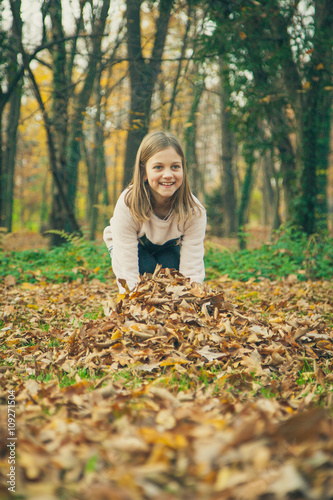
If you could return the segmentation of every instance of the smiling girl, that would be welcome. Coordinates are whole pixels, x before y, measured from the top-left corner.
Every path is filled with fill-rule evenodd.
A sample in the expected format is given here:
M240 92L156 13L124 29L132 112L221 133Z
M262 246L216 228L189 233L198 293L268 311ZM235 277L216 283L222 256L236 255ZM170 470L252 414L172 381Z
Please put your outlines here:
M192 281L202 283L205 275L204 264L204 241L206 226L206 213L204 208L191 192L189 187L184 152L175 136L166 132L152 132L144 137L137 153L132 181L129 186L119 197L109 226L105 228L103 236L111 256L113 269L120 291L124 291L118 280L123 278L131 291L138 282L138 277L146 272L153 273L158 263L164 268L172 268L178 270Z

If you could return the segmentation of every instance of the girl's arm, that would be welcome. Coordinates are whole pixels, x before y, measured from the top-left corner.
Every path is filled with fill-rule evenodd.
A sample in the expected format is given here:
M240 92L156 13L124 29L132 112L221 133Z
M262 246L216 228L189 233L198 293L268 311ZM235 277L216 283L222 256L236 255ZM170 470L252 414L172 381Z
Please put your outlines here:
M117 283L121 294L125 291L118 280L123 278L127 283L129 290L134 288L138 281L139 270L138 259L138 236L139 224L133 218L129 210L124 201L124 192L120 197L116 205L112 219L110 221L110 226L106 227L103 234L103 238L110 252L111 247L112 269L117 279Z
M203 283L205 275L204 260L204 241L207 221L205 208L204 210L203 206L200 210L200 216L194 217L187 223L186 223L181 245L180 262L180 271L184 276L189 277L193 282Z

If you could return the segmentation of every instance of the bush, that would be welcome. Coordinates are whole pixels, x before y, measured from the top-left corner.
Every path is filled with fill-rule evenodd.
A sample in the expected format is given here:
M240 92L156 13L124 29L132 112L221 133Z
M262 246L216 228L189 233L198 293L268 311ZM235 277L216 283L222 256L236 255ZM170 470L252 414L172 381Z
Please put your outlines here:
M72 281L78 278L92 279L96 278L102 281L110 278L111 274L110 258L106 248L105 244L99 244L80 238L67 236L67 243L58 247L53 247L49 249L31 250L15 252L0 252L0 280L2 281L6 275L11 275L15 277L18 283L23 282L33 282L44 281L55 282Z
M247 280L254 277L257 279L263 277L273 279L285 277L291 274L296 274L299 280L314 279L329 279L333 277L333 239L325 235L313 235L309 237L305 234L292 228L279 230L275 236L275 241L270 245L263 245L260 249L251 250L231 251L218 252L212 249L208 250L205 260L208 276L213 277L219 274L227 274L230 278L240 280Z

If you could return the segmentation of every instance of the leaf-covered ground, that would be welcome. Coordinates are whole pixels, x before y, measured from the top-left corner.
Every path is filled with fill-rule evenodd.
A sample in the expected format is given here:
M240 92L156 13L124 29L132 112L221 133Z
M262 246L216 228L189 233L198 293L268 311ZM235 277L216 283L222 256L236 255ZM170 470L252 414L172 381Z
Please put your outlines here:
M16 404L16 498L36 500L71 499L75 500L208 499L333 499L333 437L332 414L333 392L333 287L331 282L298 282L294 275L279 281L239 282L223 277L201 286L192 286L182 276L161 271L149 280L143 280L133 294L117 300L115 286L98 281L50 284L44 282L16 284L10 275L0 287L1 479L0 498L13 498L8 491L7 404L9 391L14 391Z

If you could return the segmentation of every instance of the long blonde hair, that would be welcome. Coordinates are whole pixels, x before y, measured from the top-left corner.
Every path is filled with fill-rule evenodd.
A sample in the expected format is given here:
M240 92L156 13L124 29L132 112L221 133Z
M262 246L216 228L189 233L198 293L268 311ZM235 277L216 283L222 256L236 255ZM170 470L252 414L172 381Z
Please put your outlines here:
M146 163L152 156L161 151L170 147L174 148L178 155L181 157L183 170L183 178L182 183L178 190L173 194L171 208L178 216L178 222L183 223L195 213L200 208L194 199L190 190L186 166L185 156L182 148L178 140L172 133L161 131L156 131L148 134L144 137L137 152L134 168L133 178L129 186L125 201L133 216L139 223L150 219L151 212L153 208L153 199L149 184L144 181L146 170Z

